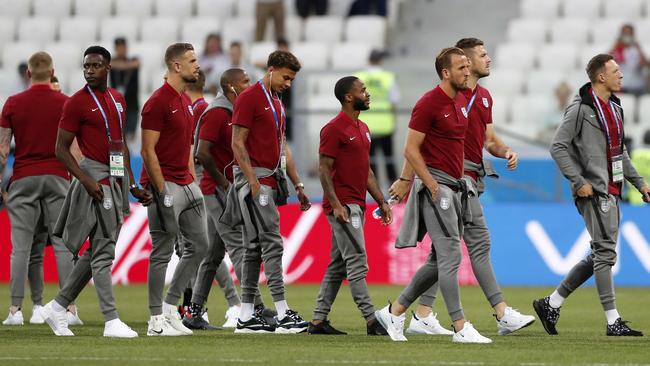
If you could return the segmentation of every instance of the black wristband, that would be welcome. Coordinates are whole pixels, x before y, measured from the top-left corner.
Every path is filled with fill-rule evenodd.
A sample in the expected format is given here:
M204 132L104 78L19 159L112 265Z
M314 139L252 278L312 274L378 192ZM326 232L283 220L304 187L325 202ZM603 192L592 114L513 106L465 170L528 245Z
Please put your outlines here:
M411 179L403 178L404 177L399 177L398 180L402 181L411 182Z

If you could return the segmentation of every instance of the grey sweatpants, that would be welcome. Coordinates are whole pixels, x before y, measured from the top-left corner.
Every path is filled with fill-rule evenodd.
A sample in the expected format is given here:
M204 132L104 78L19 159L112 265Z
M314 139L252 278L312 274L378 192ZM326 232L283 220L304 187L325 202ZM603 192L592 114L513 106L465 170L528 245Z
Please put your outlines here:
M464 225L463 238L468 251L473 271L483 291L486 298L492 307L504 301L502 293L495 276L490 258L490 252L491 242L482 207L479 197L469 196L469 203L472 214L472 222ZM437 283L420 296L419 303L425 306L432 307L436 297L436 293L438 289Z
M204 196L205 203L208 216L208 230L209 248L208 255L201 263L193 290L192 302L203 305L206 301L212 285L212 279L216 277L219 284L224 291L229 307L240 303L229 272L223 260L224 256L227 251L235 269L236 276L241 280L241 269L244 251L241 227L234 229L220 223L219 219L223 212L226 197L224 191L218 190L216 194ZM256 293L255 304L261 303L261 298L258 289ZM233 297L230 293L232 287Z
M398 302L408 308L417 298L430 288L434 283L438 282L446 304L447 309L452 321L463 319L464 315L460 301L460 293L457 278L457 274L461 259L460 237L463 229L460 195L441 183L435 201L431 199L430 192L425 189L421 191L416 199L420 200L419 220L424 222L432 243L432 250L427 260L418 270L407 287L398 298Z
M264 262L264 269L270 293L274 302L285 300L285 293L282 264L283 246L279 223L279 213L274 200L278 192L269 186L261 185L259 193L256 197L246 196L245 200L252 223L251 227L244 226L244 253L241 282L243 303L254 303L258 288L261 263ZM246 233L250 230L254 231L255 237L254 242L248 242Z
M354 301L366 320L374 319L374 308L370 298L366 281L366 275L368 271L367 257L365 248L364 229L365 216L361 207L356 204L347 205L350 219L350 223L340 224L331 212L327 217L332 229L332 241L330 253L330 262L325 273L316 302L313 319L318 320L325 320L330 312L343 280L347 278Z
M620 212L619 199L611 194L606 197L592 198L577 198L576 203L577 209L583 217L587 230L591 237L591 253L584 259L576 264L557 288L558 293L566 298L594 274L598 293L604 310L611 310L616 308L614 286L611 268L616 263L616 245L620 221Z
M91 278L93 279L95 288L98 296L100 308L106 321L118 318L112 286L111 270L115 254L116 243L121 227L115 214L115 206L107 209L99 202L92 202L95 207L93 211L97 218L97 223L89 235L90 246L79 259L55 299L61 306L66 307L75 300ZM122 197L112 197L111 191L108 186L102 185L104 197L111 197L113 202L121 202Z
M162 314L163 293L165 282L165 276L168 264L174 251L174 242L180 232L186 240L184 244L183 253L172 278L165 300L167 304L177 305L187 284L196 272L208 249L207 228L207 221L203 196L198 186L194 183L182 186L172 182L165 182L165 188L162 194L154 194L154 202L147 207L150 232L152 239L152 250L150 256L148 277L149 309L152 316Z
M54 248L57 264L59 283L61 287L71 271L73 266L73 256L60 238L53 238L52 232L58 217L70 184L68 180L54 175L28 176L17 180L10 185L7 206L11 224L12 244L10 286L12 305L22 306L24 295L25 278L29 278L33 304L42 304L43 280L43 259L45 246L49 238Z

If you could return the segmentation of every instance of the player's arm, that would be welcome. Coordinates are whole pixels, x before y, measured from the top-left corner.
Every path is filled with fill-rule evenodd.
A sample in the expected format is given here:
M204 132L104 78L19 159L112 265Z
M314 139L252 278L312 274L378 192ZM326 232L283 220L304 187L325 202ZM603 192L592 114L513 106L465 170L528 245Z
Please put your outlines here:
M151 194L146 190L139 187L129 188L130 193L144 206L148 206L151 202L153 198ZM124 163L129 179L130 185L136 184L136 182L132 170L130 160L130 151L128 145L124 142L123 147Z
M512 170L516 169L518 162L518 153L515 152L509 147L498 137L492 123L486 125L486 136L484 145L487 151L492 155L496 157L502 158L507 160L507 165L508 169Z
M412 167L407 160L404 160L400 176L391 186L389 190L390 197L397 199L398 201L402 201L405 198L409 191L414 177L414 171Z
M331 157L321 154L319 157L319 177L324 193L327 197L333 210L333 214L339 223L344 224L349 222L349 215L346 207L342 206L336 194L331 176L335 159Z
M232 124L232 141L231 145L233 152L233 154L238 164L248 181L251 191L253 197L257 196L260 188L260 184L254 172L247 149L245 145L249 134L249 129L243 126Z
M194 146L193 143L190 147L190 152L188 160L188 166L191 176L192 174L193 180L196 180L196 171L195 166L193 153L194 151Z
M428 170L420 151L420 147L424 141L426 134L415 130L410 127L408 130L404 156L413 169L415 173L422 181L422 182L429 190L433 199L436 197L438 190L438 183Z
M392 212L390 207L384 198L373 170L370 167L368 173L367 187L367 191L378 204L382 213L382 223L386 225L392 223Z
M92 198L99 201L103 199L103 191L99 183L86 174L79 166L76 159L71 152L71 147L72 143L75 138L75 134L59 127L58 131L55 150L57 158L61 161L69 172L81 183Z
M292 154L291 150L286 142L286 137L284 143L284 152L286 157L287 165L287 174L293 185L296 189L297 196L301 204L301 210L305 211L311 207L311 205L308 198L304 192L304 188L302 185L298 186L299 183L301 183L299 175Z
M72 143L70 147L70 151L71 153L78 163L82 160L83 156L83 155L81 151L76 138L75 138Z
M10 151L11 146L11 142L13 135L13 129L9 128L0 127L0 180L4 175L4 170L6 166L8 159Z
M199 161L204 169L217 184L217 185L225 190L227 189L230 183L222 173L218 170L215 162L210 151L213 146L213 142L203 139L199 139L197 155Z
M156 146L160 137L160 132L155 130L142 129L142 141L141 156L151 183L154 189L158 193L162 193L164 189L164 179L157 155L155 151Z

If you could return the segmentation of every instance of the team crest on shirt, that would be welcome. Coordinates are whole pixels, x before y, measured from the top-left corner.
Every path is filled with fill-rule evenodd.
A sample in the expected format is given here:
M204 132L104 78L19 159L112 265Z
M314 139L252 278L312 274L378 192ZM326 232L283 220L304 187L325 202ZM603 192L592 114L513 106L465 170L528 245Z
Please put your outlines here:
M355 214L351 216L351 222L352 226L356 229L359 229L361 226L361 220L360 216Z
M116 106L117 110L121 113L123 112L123 107L121 103L117 102L116 101Z
M447 197L441 197L440 202L440 206L442 210L447 210L450 206L450 199Z
M193 110L191 106L188 106L189 113L193 116Z
M483 105L487 108L489 107L489 103L487 98L485 97L482 98Z
M366 136L369 142L371 142L371 136L369 132L366 132Z
M602 198L600 202L600 207L602 212L607 213L610 209L610 203L608 198Z
M112 204L112 199L109 197L104 197L103 202L103 208L107 210L109 210L111 209L113 205Z
M461 111L465 118L467 118L468 114L467 115L467 111L465 107L461 107Z
M264 193L260 193L259 198L259 202L261 206L267 206L269 202L269 195Z

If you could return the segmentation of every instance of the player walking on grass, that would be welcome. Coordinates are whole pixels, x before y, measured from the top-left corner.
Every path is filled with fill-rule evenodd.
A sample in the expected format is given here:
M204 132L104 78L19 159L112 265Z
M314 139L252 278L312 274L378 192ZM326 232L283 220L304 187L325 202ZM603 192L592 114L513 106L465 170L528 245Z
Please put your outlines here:
M366 282L368 267L363 227L365 219L365 200L367 191L379 205L382 216L382 224L387 225L392 222L392 210L383 197L377 181L369 163L369 157L371 138L367 124L359 120L359 113L369 109L370 97L363 82L353 75L341 79L336 83L334 93L342 106L340 113L321 130L320 139L320 178L324 193L323 206L328 221L332 229L331 259L321 284L312 321L309 326L308 334L327 334L334 335L347 334L334 328L327 319L344 278L348 280L352 296L367 323L367 335L387 335L375 317L375 310L370 298Z
M288 193L285 171L294 185L303 211L309 209L310 205L285 138L286 114L279 94L289 89L301 66L294 54L284 51L275 51L268 56L267 71L264 77L239 95L235 104L232 119L232 148L236 163L233 167L233 183L228 193L226 211L222 217L225 223L234 229L243 222L243 230L245 251L242 268L242 307L236 332L263 332L294 333L306 331L308 324L297 312L289 308L285 296L282 263L283 246L280 231L278 206L286 204ZM254 305L262 262L277 313L277 327L272 326L254 312Z
M506 159L508 169L515 170L518 162L518 154L511 149L497 136L492 123L492 98L488 90L478 84L479 79L489 76L491 60L482 41L475 38L465 38L458 41L456 46L464 51L470 62L470 73L466 89L460 91L467 100L468 126L464 143L464 178L477 188L477 195L468 197L472 220L464 224L463 239L468 249L473 271L487 299L494 311L499 335L506 335L532 324L536 318L529 315L524 315L507 305L495 277L490 258L490 237L479 196L484 190L484 176L496 176L489 161L483 161L483 148L489 151L493 156ZM416 310L413 314L407 333L450 335L454 333L443 328L432 311L438 288L437 283L421 296ZM406 195L410 182L398 179L391 188L391 196L402 198Z
M124 141L124 126L126 106L123 96L116 90L107 87L107 80L110 69L111 54L101 46L91 46L84 52L83 67L87 85L70 97L64 106L56 143L56 155L75 178L70 186L54 230L54 235L61 238L76 257L87 238L90 244L76 263L57 296L41 309L41 314L57 336L73 336L66 319L66 307L75 300L92 277L99 300L99 304L105 320L104 337L137 338L137 333L120 320L116 311L111 278L111 269L115 254L115 246L125 214L129 214L128 191L144 205L151 203L151 195L134 184L130 185L135 180L131 171L128 146ZM71 153L70 148L75 136L84 158L79 165Z
M196 271L208 248L207 231L207 218L202 194L194 181L195 176L192 150L194 127L193 113L190 99L184 92L186 85L198 79L199 67L193 47L187 43L175 43L168 47L165 54L165 62L167 66L167 80L162 87L155 91L142 108L142 156L144 164L141 181L153 191L153 204L148 207L149 226L152 239L152 250L150 255L148 284L150 317L147 336L168 336L191 335L192 331L183 325L177 307L183 291ZM179 233L184 237L183 254L176 268L164 302L163 295L166 270L174 250L174 243Z
M455 330L452 341L466 343L491 343L490 339L484 337L465 319L460 301L457 273L461 258L460 238L462 234L463 224L471 220L467 215L468 195L475 194L475 190L462 179L463 174L464 140L468 125L467 99L460 92L467 87L469 72L469 61L461 48L451 47L442 50L436 58L435 67L441 82L437 87L423 95L414 107L410 121L405 150L406 163L401 179L413 182L398 239L398 246L416 246L427 231L432 241L431 253L428 259L418 270L409 284L396 301L376 312L376 316L394 341L406 341L403 332L406 310L422 294L438 281Z
M619 98L613 93L620 92L623 74L611 55L599 54L590 59L586 69L590 82L581 87L578 94L567 108L563 122L559 127L551 143L551 154L562 173L570 182L576 206L591 237L591 253L574 267L551 295L534 301L533 306L547 332L552 335L558 334L556 329L561 307L568 296L594 274L596 286L607 321L606 336L643 336L642 332L630 328L620 316L616 306L612 270L616 260L616 246L620 221L620 198L623 182L625 178L641 192L644 202L650 202L650 188L633 167L624 143L624 117Z

